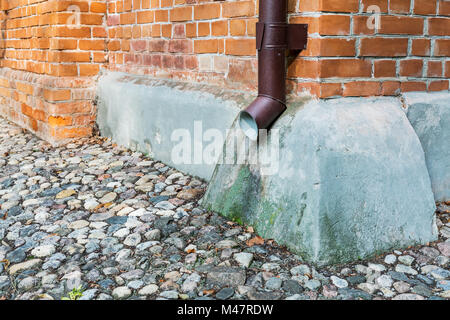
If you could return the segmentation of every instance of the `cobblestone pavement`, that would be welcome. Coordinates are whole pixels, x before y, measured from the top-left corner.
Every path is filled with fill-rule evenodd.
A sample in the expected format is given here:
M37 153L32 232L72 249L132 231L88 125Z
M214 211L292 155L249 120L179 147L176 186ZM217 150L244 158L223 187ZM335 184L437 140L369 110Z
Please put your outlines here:
M65 146L54 148L31 134L0 118L0 299L51 299L74 298L78 288L82 293L81 299L406 299L450 299L450 203L438 205L437 220L440 231L440 241L425 246L398 251L354 264L316 269L285 249L270 241L264 241L256 236L251 228L242 227L219 216L201 209L197 202L206 188L206 184L138 153L116 146L108 140L97 137L79 140Z

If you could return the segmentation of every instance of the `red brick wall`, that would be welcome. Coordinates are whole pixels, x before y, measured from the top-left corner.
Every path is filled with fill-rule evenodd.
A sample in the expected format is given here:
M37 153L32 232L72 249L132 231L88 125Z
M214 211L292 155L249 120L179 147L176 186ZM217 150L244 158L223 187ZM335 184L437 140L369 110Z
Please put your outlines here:
M230 87L239 86L243 83L255 89L257 65L255 58L256 49L255 38L255 24L257 20L257 6L255 1L155 0L123 0L118 1L108 1L108 33L109 67L114 70L148 74L160 77L214 83L225 83Z
M307 91L320 97L394 95L409 91L432 91L449 90L448 78L450 73L450 17L450 1L435 0L289 0L289 22L294 23L309 23L309 46L291 65L288 72L291 91ZM199 0L121 0L108 2L109 68L126 72L148 74L160 77L223 84L232 87L256 89L257 68L255 42L255 25L258 14L257 0L225 1ZM367 21L372 14L366 11L371 4L380 7L380 30L375 30L367 28Z
M81 0L2 0L2 36L0 51L0 113L52 141L90 134L95 112L93 101L95 78L101 66L114 70L165 78L216 84L233 88L257 90L257 65L255 43L255 25L258 15L258 0ZM309 40L307 49L293 61L288 70L289 91L293 93L306 91L319 97L396 95L409 91L440 91L449 89L450 65L450 0L289 0L289 22L309 24ZM366 21L372 17L366 8L376 4L380 9L380 29L369 29ZM72 4L80 8L81 28L69 29L66 21L74 13L68 10Z
M304 1L300 0L296 9L302 13L291 16L290 22L309 23L310 40L307 48L289 69L289 76L299 81L298 88L307 88L320 97L339 96L363 96L396 95L401 92L416 91L435 91L448 90L450 71L450 1L438 0L336 0ZM377 5L380 9L380 27L377 31L366 26L371 14L367 13L367 8L372 5Z
M106 6L105 1L27 0L2 0L1 24L2 38L0 49L0 114L45 138L53 142L70 138L89 135L92 131L95 109L93 103L95 82L92 76L97 75L101 65L107 61L105 20ZM76 23L73 8L79 8L79 25L71 26Z

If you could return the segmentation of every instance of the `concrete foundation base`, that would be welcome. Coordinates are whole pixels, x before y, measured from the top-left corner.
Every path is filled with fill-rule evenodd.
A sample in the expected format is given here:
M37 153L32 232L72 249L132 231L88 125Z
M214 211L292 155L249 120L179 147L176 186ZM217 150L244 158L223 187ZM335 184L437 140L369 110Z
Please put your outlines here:
M116 143L145 153L156 159L187 173L207 180L211 178L216 162L204 160L195 155L204 150L208 144L209 133L226 137L226 130L230 128L232 123L240 110L249 104L255 96L246 92L227 90L215 86L199 85L166 80L151 79L147 77L114 72L108 72L100 78L97 88L98 111L97 120L101 135L111 137ZM178 145L184 152L181 157L173 156L173 152L177 152Z
M203 206L238 222L252 225L261 236L275 240L303 257L306 261L319 265L349 262L393 249L437 240L437 229L435 223L435 206L429 178L421 145L397 99L362 99L340 99L324 101L311 101L303 105L291 105L288 111L279 118L270 131L269 139L279 130L279 170L266 176L261 164L218 165L203 201Z
M241 159L234 148L228 147L234 138L228 129L237 129L236 116L255 98L253 94L210 86L190 84L111 72L100 78L98 86L98 125L102 135L110 137L119 144L141 151L182 171L211 182L203 201L204 206L240 223L251 224L262 237L274 239L304 257L307 261L320 265L353 261L392 249L425 243L437 239L434 200L448 200L449 191L450 137L449 95L407 94L403 100L396 98L347 98L317 101L305 98L291 100L287 111L276 121L268 135L269 143L252 144L247 139L245 151L254 150L259 155L266 155L265 162L254 162L251 156ZM198 155L206 155L207 144L220 134L228 140L222 157L207 161ZM184 155L181 162L174 157L174 152L180 145L184 145ZM222 161L231 154L232 162Z
M450 93L409 93L404 95L404 99L407 106L407 116L420 140L425 153L426 161L432 184L434 195L436 201L450 201Z

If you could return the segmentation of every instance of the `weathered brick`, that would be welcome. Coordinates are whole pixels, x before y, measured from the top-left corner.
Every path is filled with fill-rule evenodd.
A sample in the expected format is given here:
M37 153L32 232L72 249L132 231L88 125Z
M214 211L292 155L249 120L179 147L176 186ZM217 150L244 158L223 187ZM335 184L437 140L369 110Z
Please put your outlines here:
M256 43L255 39L227 39L225 45L225 53L230 55L247 56L255 55L256 53Z
M354 81L356 82L352 82L346 83L344 85L343 96L373 96L380 95L381 91L381 86L380 82L372 81Z
M361 38L360 56L365 56L392 57L399 57L407 55L408 45L408 38Z
M409 59L407 60L401 60L400 63L400 76L419 77L421 77L423 73L423 61L419 59Z
M211 39L209 40L195 40L194 43L194 52L197 53L217 53L218 51L218 40L216 39Z
M450 26L450 18L429 18L429 22L428 33L430 35L440 36L444 36L449 34Z

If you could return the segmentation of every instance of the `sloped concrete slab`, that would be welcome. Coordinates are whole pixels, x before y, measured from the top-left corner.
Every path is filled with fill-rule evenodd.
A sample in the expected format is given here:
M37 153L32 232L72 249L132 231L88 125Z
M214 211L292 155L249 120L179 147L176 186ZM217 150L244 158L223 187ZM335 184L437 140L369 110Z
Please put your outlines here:
M450 93L408 93L404 95L404 100L407 107L407 116L420 140L425 153L426 162L430 176L433 190L436 201L450 201Z
M291 104L286 112L277 120L269 134L269 141L278 129L280 150L278 171L268 175L262 171L262 165L245 163L240 165L221 164L217 166L207 191L202 201L203 206L238 222L254 226L257 233L266 238L272 239L298 253L307 261L319 265L347 262L365 258L396 248L425 243L437 239L437 230L435 222L435 204L421 144L401 107L400 101L393 98L343 98L341 99Z
M209 181L214 170L215 163L207 163L194 159L194 145L207 144L204 135L210 128L226 137L226 130L230 128L240 109L247 106L255 97L251 94L239 91L226 90L217 86L200 85L166 80L153 79L146 76L133 75L116 72L106 72L99 80L97 88L97 123L102 136L111 137L116 143L145 153L156 159L187 173ZM175 161L172 156L172 152L179 143L178 137L173 132L189 132L192 155L187 161Z

